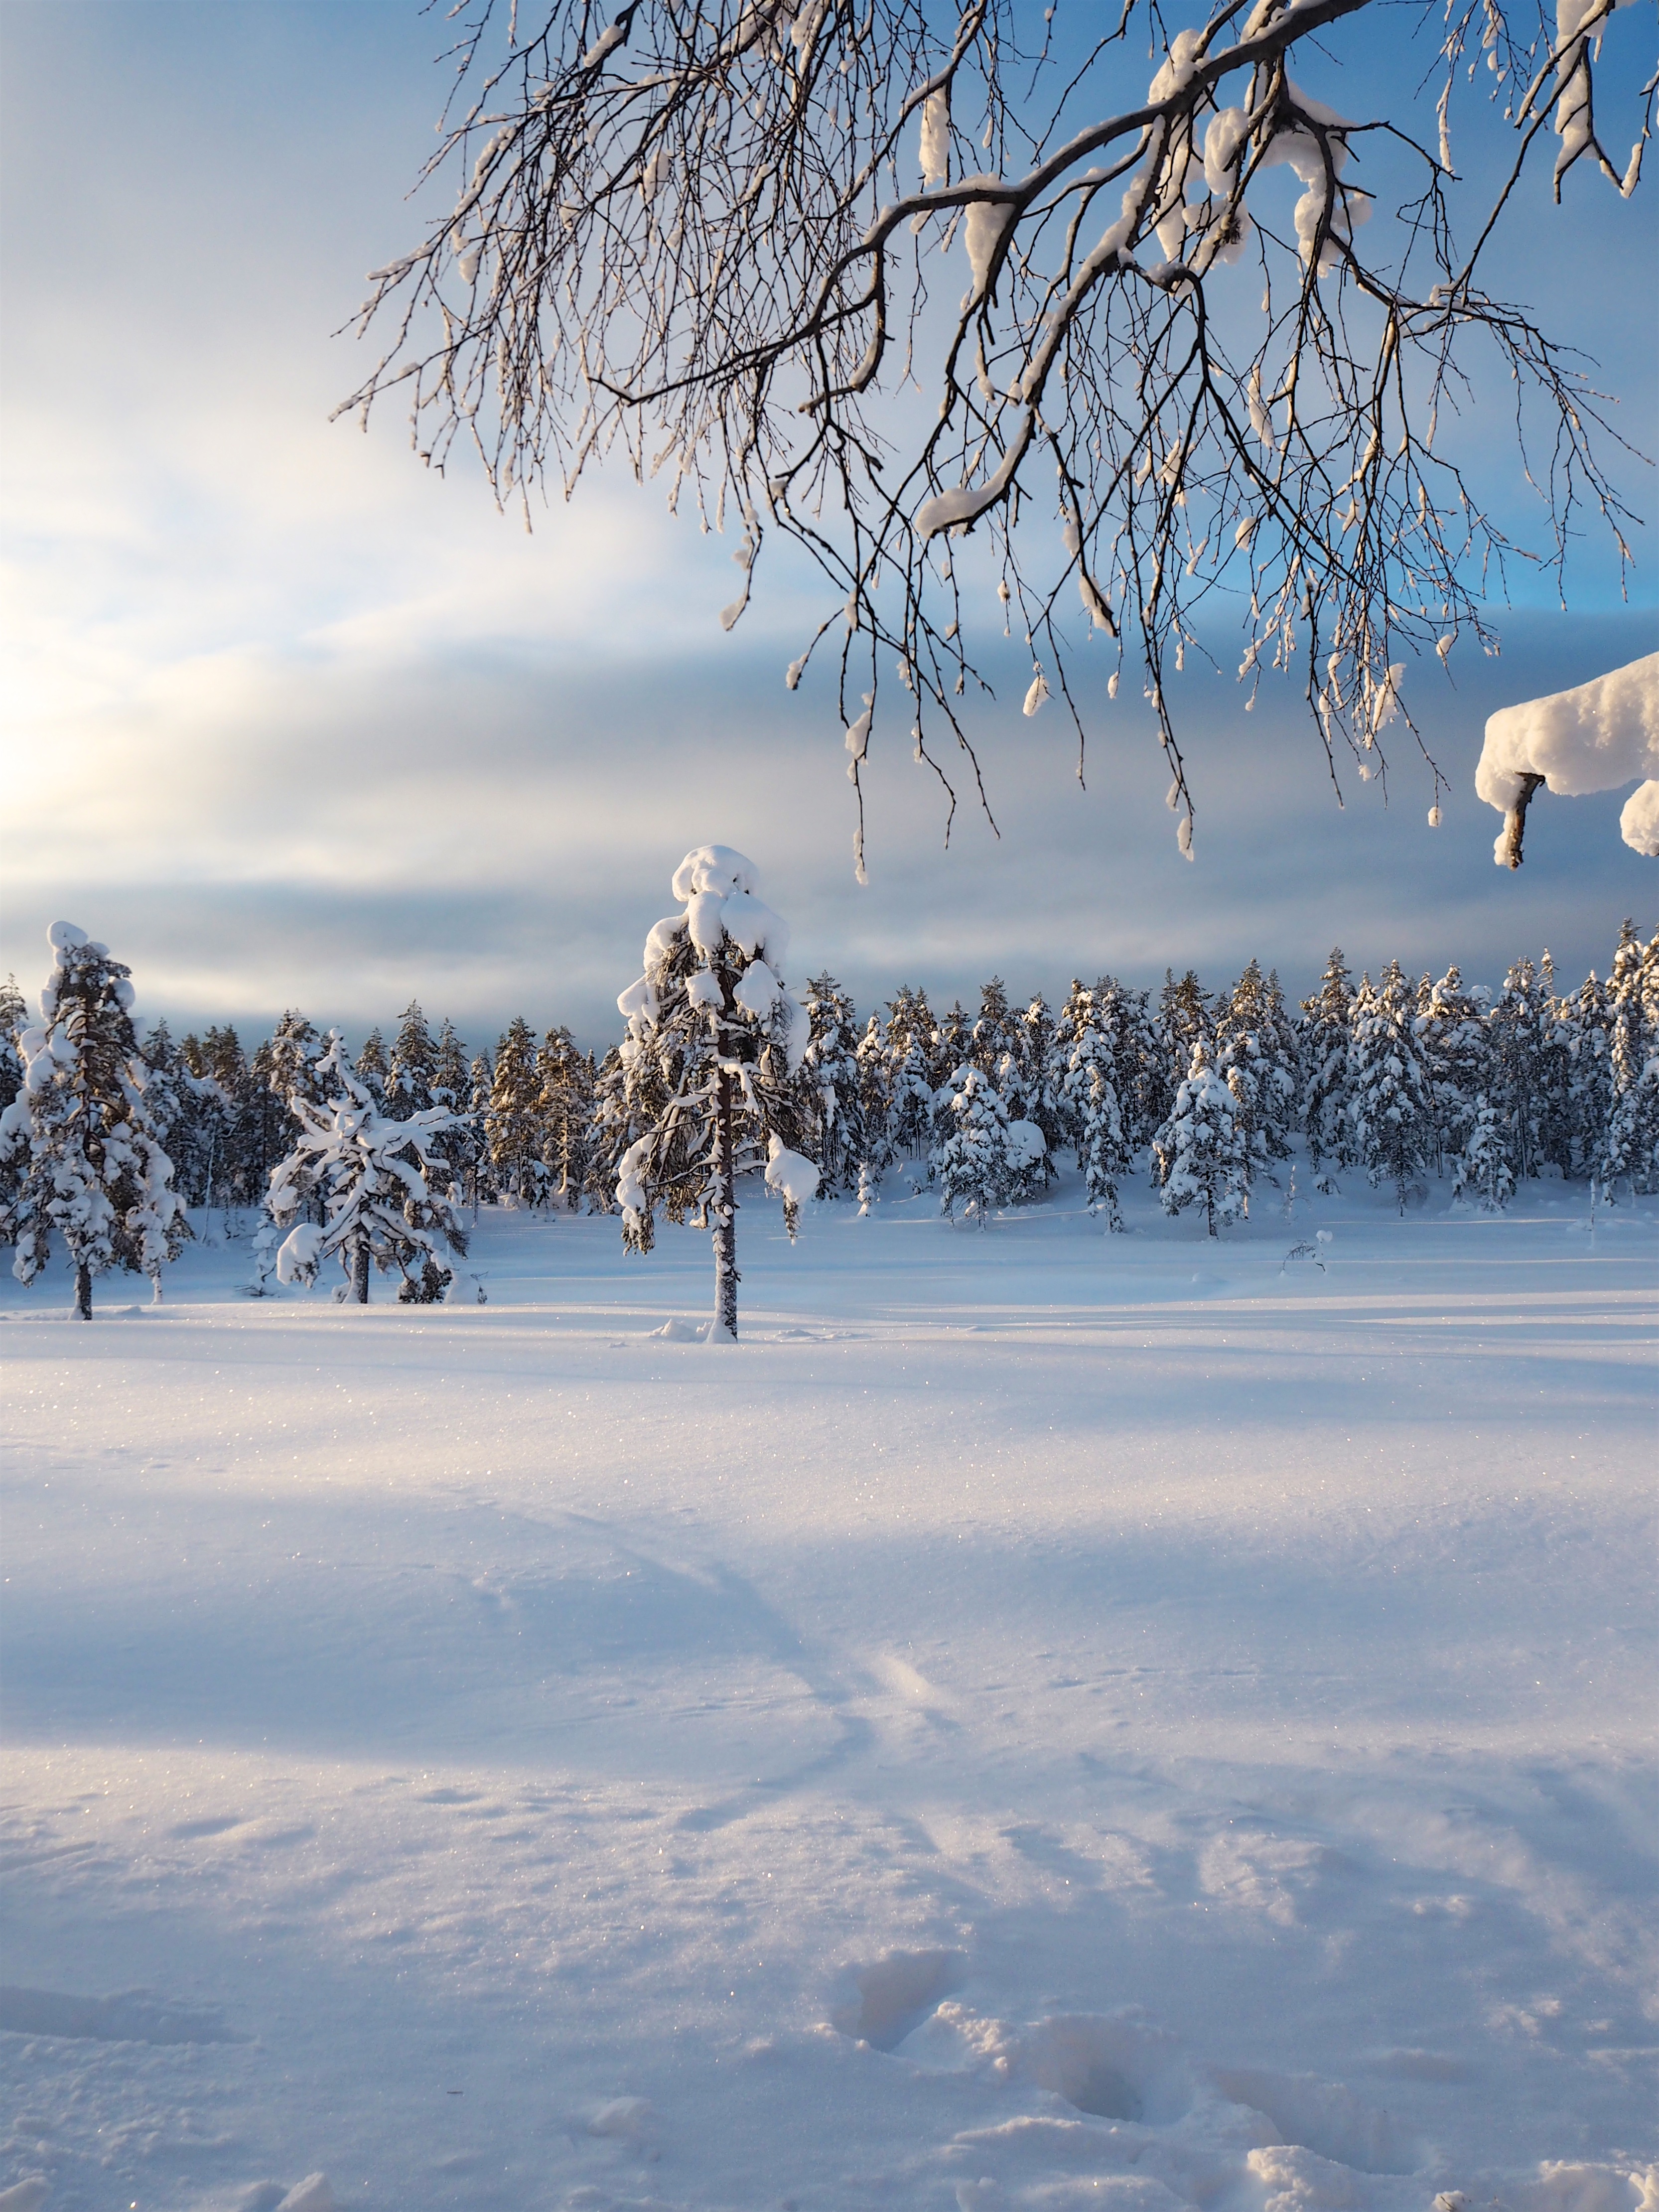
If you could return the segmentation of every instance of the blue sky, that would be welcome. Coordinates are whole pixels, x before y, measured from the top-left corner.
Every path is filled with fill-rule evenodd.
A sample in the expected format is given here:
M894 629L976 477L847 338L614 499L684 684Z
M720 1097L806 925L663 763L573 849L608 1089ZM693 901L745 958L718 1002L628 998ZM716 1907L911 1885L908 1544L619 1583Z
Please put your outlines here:
M413 238L402 200L441 105L441 19L409 6L8 3L0 15L4 52L4 459L8 861L0 959L33 988L51 919L74 919L132 963L146 1010L260 1026L290 1002L358 1036L414 996L482 1039L517 1010L602 1042L680 853L710 838L748 849L793 927L796 969L835 969L865 1005L902 980L965 994L994 968L1021 992L1111 967L1143 983L1190 961L1218 983L1255 952L1304 989L1334 940L1358 963L1462 964L1481 978L1548 943L1568 973L1604 963L1623 914L1653 926L1659 873L1618 842L1619 797L1540 803L1518 877L1492 866L1495 817L1471 789L1486 713L1653 650L1659 627L1649 567L1620 610L1606 561L1590 551L1566 616L1540 600L1503 619L1505 653L1407 695L1455 790L1443 830L1427 830L1428 776L1400 746L1389 793L1348 784L1339 811L1294 693L1267 693L1249 717L1230 681L1195 672L1182 686L1199 807L1199 861L1180 860L1162 799L1167 777L1139 701L1098 705L1085 792L1058 712L1021 719L1024 663L989 655L1000 699L977 717L1001 839L965 805L947 853L938 791L901 748L872 762L868 888L852 879L850 791L833 699L810 681L791 698L781 674L822 611L800 574L777 568L731 640L714 618L732 592L729 547L665 516L659 495L606 473L526 534L469 475L428 476L390 413L367 436L326 416L360 372L350 342L330 337L362 296L362 275ZM1655 445L1654 323L1652 198L1628 208L1583 174L1561 214L1528 204L1501 268L1504 283L1600 356L1633 442ZM1630 465L1622 477L1640 513L1652 513L1651 471ZM1472 437L1502 416L1485 393Z

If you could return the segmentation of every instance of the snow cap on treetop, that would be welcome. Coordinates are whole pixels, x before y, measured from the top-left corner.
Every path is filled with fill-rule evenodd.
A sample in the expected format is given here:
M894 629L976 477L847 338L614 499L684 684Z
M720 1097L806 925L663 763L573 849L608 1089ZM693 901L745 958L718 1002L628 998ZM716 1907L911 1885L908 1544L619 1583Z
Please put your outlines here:
M54 951L82 946L88 942L87 933L73 924L64 921L58 921L50 925L47 933L48 943Z
M694 894L713 892L723 896L732 891L754 892L759 875L752 862L734 849L718 845L704 845L689 852L674 873L672 885L672 896L682 901L689 901Z

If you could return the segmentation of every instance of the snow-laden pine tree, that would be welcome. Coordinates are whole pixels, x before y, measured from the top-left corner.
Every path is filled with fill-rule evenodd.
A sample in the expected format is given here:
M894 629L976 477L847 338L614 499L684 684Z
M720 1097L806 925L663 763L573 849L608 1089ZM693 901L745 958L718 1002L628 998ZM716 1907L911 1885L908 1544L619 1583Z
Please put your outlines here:
M537 1040L524 1017L516 1015L499 1041L489 1090L485 1126L494 1189L498 1196L512 1196L521 1206L534 1207L544 1203L550 1178L545 1158L546 1127Z
M859 1191L860 1212L867 1212L875 1191L895 1155L890 1133L890 1057L887 1035L879 1014L871 1014L856 1054L859 1101L863 1129L864 1153L859 1166Z
M436 1102L434 1093L437 1048L419 1002L412 1000L399 1018L399 1025L386 1060L383 1109L391 1120L404 1120L430 1109ZM361 1061L357 1073L362 1079Z
M0 1117L21 1091L27 1069L15 1038L27 1022L27 1002L10 974L0 988ZM0 1141L0 1246L15 1243L15 1210L26 1161L26 1148L21 1146L9 1147Z
M476 1219L477 1206L497 1192L489 1142L489 1115L494 1082L493 1063L487 1050L482 1050L471 1060L465 1126L469 1157L468 1195Z
M1491 995L1484 985L1467 990L1455 964L1437 982L1425 976L1418 989L1417 1031L1422 1052L1430 1113L1431 1154L1437 1173L1443 1175L1465 1152L1480 1100L1489 1100L1493 1079L1492 1038L1486 1021Z
M1605 988L1593 970L1577 991L1557 1006L1558 1034L1567 1053L1567 1102L1572 1175L1578 1178L1599 1177L1613 1097L1611 1052L1611 1026Z
M1601 1158L1601 1180L1610 1187L1625 1180L1633 1194L1659 1190L1659 933L1644 946L1632 922L1625 921L1608 978L1609 1055L1613 1095Z
M869 1158L869 1139L865 1127L855 1010L851 999L827 970L808 983L805 1000L810 1032L799 1076L801 1148L820 1168L819 1194L829 1199L856 1190L860 1164Z
M451 1115L453 1125L436 1139L437 1148L448 1165L452 1182L465 1191L471 1182L477 1139L470 1113L469 1060L466 1048L449 1018L444 1018L435 1042L430 1082L430 1103Z
M1194 1042L1188 1071L1177 1089L1171 1112L1153 1139L1155 1172L1164 1212L1174 1215L1194 1205L1202 1206L1209 1235L1217 1236L1219 1226L1248 1216L1249 1181L1247 1143L1234 1094L1211 1061L1209 1044L1201 1036Z
M1353 994L1351 977L1340 947L1333 948L1315 995L1303 1002L1300 1048L1303 1083L1300 1118L1307 1137L1310 1161L1316 1176L1316 1187L1329 1194L1334 1188L1332 1172L1353 1164L1353 1135L1348 1085L1348 1063Z
M130 969L73 924L58 921L47 932L54 963L40 997L40 1022L23 1029L17 1041L26 1066L22 1086L0 1118L0 1152L23 1159L14 1208L17 1249L13 1272L23 1284L33 1283L48 1265L54 1237L63 1243L74 1278L74 1310L81 1320L92 1319L92 1280L114 1266L147 1275L159 1300L162 1270L190 1233L174 1189L172 1164L151 1126L145 1103L146 1071L130 1010L133 997Z
M1500 1118L1505 1149L1516 1180L1535 1178L1544 1163L1546 1139L1551 1118L1550 1074L1554 1024L1553 1011L1531 959L1522 959L1511 964L1487 1020L1490 1057L1486 1091Z
M941 1211L948 1219L972 1218L982 1231L991 1213L1009 1201L1017 1171L1010 1155L1011 1122L1003 1098L989 1076L972 1061L964 1061L957 1068L936 1097L934 1123L936 1136L930 1158L931 1173L939 1190Z
M322 1108L301 1097L294 1103L300 1132L291 1153L272 1170L266 1206L275 1230L287 1232L276 1256L279 1280L310 1285L328 1260L338 1259L346 1279L336 1296L360 1305L369 1303L370 1267L400 1275L399 1303L428 1304L441 1301L467 1249L466 1233L449 1198L447 1168L434 1146L452 1119L442 1108L427 1108L395 1121L381 1110L356 1073L338 1032L333 1031L315 1072L328 1101Z
M1042 1133L1046 1151L1051 1155L1063 1149L1069 1135L1063 1091L1069 1057L1059 1049L1056 1018L1040 992L1030 1000L1018 1020L1021 1039L1020 1055L1024 1078L1024 1113Z
M1196 973L1189 968L1178 981L1168 968L1159 996L1154 1025L1160 1052L1164 1080L1154 1102L1160 1123L1171 1109L1176 1091L1190 1071L1194 1047L1201 1041L1209 1048L1213 1044L1213 1012ZM1206 1050L1206 1065L1213 1056Z
M1390 961L1376 988L1364 975L1351 1009L1347 1079L1353 1153L1373 1188L1391 1180L1402 1212L1432 1152L1433 1109L1422 1049L1416 1030L1416 994L1395 959Z
M356 1060L354 1073L377 1110L383 1115L388 1111L388 1094L391 1072L389 1057L381 1030L377 1027L371 1030Z
M889 1006L887 1026L888 1062L888 1136L895 1158L918 1158L932 1147L933 1097L940 1079L933 1054L937 1027L925 993L902 985Z
M1454 1166L1453 1201L1459 1204L1472 1197L1487 1212L1502 1212L1513 1194L1515 1182L1502 1117L1483 1089L1471 1099L1460 1152Z
M1290 1156L1289 1133L1295 1125L1297 1108L1297 1072L1275 975L1271 985L1264 979L1258 962L1253 957L1226 1001L1215 1026L1214 1065L1234 1094L1250 1173L1270 1173L1273 1165Z
M1105 1214L1109 1228L1116 1232L1123 1228L1116 1182L1132 1164L1133 1149L1128 1140L1114 1040L1101 1017L1095 994L1074 981L1066 1000L1065 1028L1071 1045L1064 1081L1066 1109L1091 1212Z
M538 1054L538 1065L541 1078L540 1108L543 1129L543 1160L548 1173L550 1191L568 1211L576 1209L586 1182L592 1132L597 1072L590 1057L580 1050L568 1027L550 1028Z
M805 1012L790 995L781 972L788 951L787 926L757 895L757 870L742 854L722 846L701 846L687 854L672 878L672 894L683 908L656 923L646 940L643 975L617 999L629 1030L622 1049L630 1111L645 1125L620 1162L617 1188L627 1249L649 1251L659 1206L676 1224L691 1218L711 1231L716 1276L712 1342L738 1340L736 1221L739 1177L763 1166L768 1185L781 1194L792 1237L799 1206L817 1189L817 1170L799 1152L797 1076L808 1036Z

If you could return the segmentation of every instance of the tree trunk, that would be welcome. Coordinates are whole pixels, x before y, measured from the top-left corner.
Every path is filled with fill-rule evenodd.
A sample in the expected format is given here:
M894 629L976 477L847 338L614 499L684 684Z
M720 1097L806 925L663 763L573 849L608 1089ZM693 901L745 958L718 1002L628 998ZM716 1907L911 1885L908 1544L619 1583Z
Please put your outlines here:
M92 1278L89 1267L82 1263L76 1263L75 1269L75 1316L79 1319L88 1322L93 1318L92 1297Z
M368 1235L360 1233L353 1247L351 1277L351 1302L366 1306L369 1301L368 1287L370 1252Z
M713 1164L714 1197L711 1209L715 1270L715 1308L710 1342L733 1343L737 1341L737 1288L739 1279L735 1255L735 1187L732 1077L723 1073L718 1079L715 1139Z

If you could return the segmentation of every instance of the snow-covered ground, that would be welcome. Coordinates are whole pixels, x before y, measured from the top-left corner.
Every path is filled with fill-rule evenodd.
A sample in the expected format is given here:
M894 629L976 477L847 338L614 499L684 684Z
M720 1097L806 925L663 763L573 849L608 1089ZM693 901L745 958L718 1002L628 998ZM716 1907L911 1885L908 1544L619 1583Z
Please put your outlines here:
M7 1382L3 2189L44 2176L46 2212L271 2206L310 2173L346 2207L1097 2208L1124 2212L1426 2212L1437 2190L1525 2212L1654 2212L1655 2112L1652 1483L1659 1209L1650 1200L1589 1224L1580 1190L1529 1185L1507 1218L1449 1215L1443 1184L1409 1218L1360 1189L1281 1219L1271 1194L1219 1243L1133 1194L1125 1237L1089 1222L1069 1178L1045 1206L953 1233L926 1200L809 1209L797 1249L758 1195L740 1217L744 1342L731 1350L652 1333L708 1310L708 1239L665 1228L648 1261L624 1261L613 1221L487 1213L474 1249L489 1304L350 1310L315 1294L247 1301L248 1244L191 1249L154 1312L135 1279L104 1279L91 1328L63 1318L68 1288L0 1291ZM1284 1255L1323 1225L1327 1273Z

